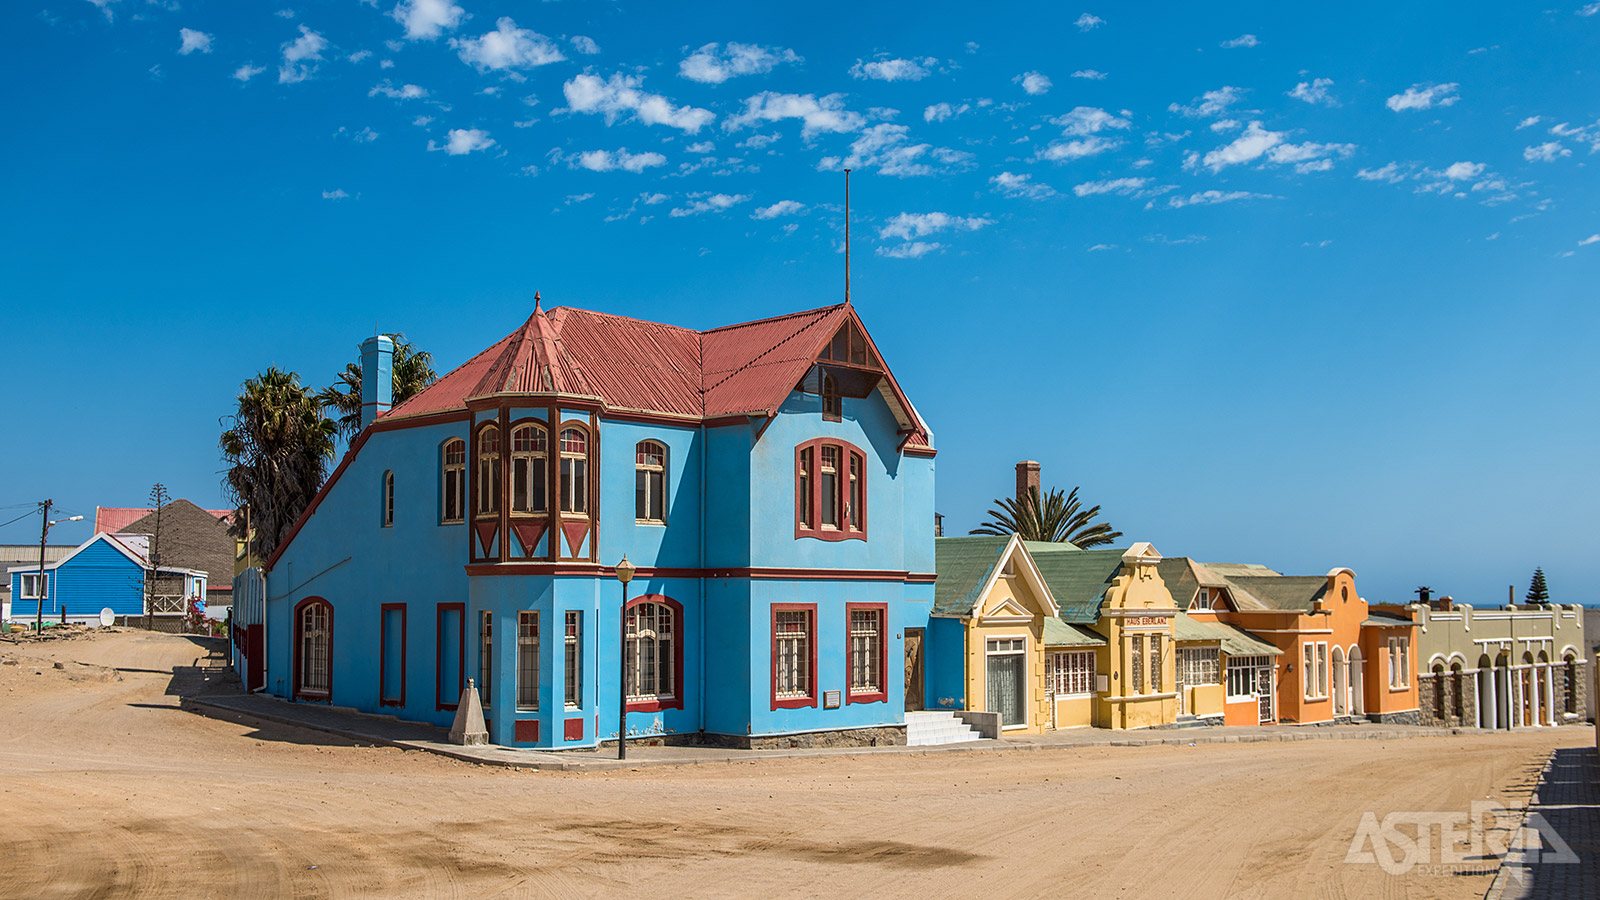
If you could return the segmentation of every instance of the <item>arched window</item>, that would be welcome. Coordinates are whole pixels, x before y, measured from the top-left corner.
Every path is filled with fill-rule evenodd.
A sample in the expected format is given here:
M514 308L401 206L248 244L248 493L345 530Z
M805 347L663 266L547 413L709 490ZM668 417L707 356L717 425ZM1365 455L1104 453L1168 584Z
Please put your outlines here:
M302 601L295 613L296 629L296 694L298 698L327 701L331 695L331 676L332 606L317 597Z
M447 441L443 447L442 483L443 489L442 521L447 523L463 521L465 504L465 470L466 442L456 437Z
M388 470L384 473L382 490L383 494L382 509L382 527L391 527L394 522L394 475L392 470Z
M822 400L823 418L827 421L842 421L842 401L832 374L824 373L822 381Z
M665 524L666 471L666 449L661 443L654 441L642 441L636 445L636 520L653 524Z
M1436 663L1430 668L1433 677L1434 697L1434 715L1436 719L1443 720L1446 715L1446 707L1445 694L1446 684L1443 664Z
M641 598L631 604L627 610L625 633L625 684L630 709L643 708L681 707L677 689L681 671L681 608L658 597L653 599Z
M796 447L795 488L796 492L795 537L812 537L824 540L866 539L867 517L866 455L852 444L831 439L817 439Z
M483 428L478 434L476 491L477 495L476 511L479 516L490 515L498 512L498 502L500 491L500 434L497 426L490 425Z
M587 497L588 487L587 468L588 436L586 430L576 427L563 428L560 434L560 507L562 512L582 514L587 514Z
M547 510L547 443L546 432L541 426L529 424L513 428L511 445L511 511L524 513L543 512Z
M1464 719L1463 680L1463 671L1461 662L1453 662L1450 667L1451 711L1458 721Z
M1563 711L1567 714L1574 715L1578 714L1577 703L1577 691L1578 677L1575 657L1569 653L1564 658Z

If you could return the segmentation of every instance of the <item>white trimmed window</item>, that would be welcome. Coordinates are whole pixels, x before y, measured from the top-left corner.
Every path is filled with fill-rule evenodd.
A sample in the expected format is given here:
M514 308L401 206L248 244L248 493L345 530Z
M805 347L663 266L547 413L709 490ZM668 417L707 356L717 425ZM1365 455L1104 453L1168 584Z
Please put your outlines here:
M37 573L20 575L19 599L39 599L43 596L47 596L50 576L47 572L42 576ZM45 590L41 592L41 583Z
M1144 692L1143 644L1144 640L1143 635L1133 635L1131 639L1131 662L1130 669L1131 679L1130 692L1137 694Z
M391 527L394 523L395 502L394 493L394 475L391 469L384 472L383 483L382 527Z
M1190 609L1199 610L1210 610L1214 609L1213 589L1206 587L1199 588Z
M882 649L883 619L882 609L851 609L850 614L850 679L849 690L851 694L876 694L884 690Z
M812 696L812 678L811 665L812 615L809 610L775 610L773 615L775 664L774 681L774 696L777 700L808 698Z
M547 442L545 430L540 426L528 424L515 428L512 433L511 450L511 511L521 513L545 512L547 508Z
M1161 693L1163 684L1163 644L1164 640L1162 636L1152 634L1149 639L1150 687L1150 693Z
M560 510L567 513L586 514L588 486L587 471L588 435L582 428L566 428L560 432Z
M1409 648L1410 642L1409 637L1388 637L1389 675L1389 684L1391 688L1399 689L1408 687L1410 678Z
M1330 672L1328 646L1326 642L1319 642L1317 646L1317 681L1321 697L1326 698L1331 696L1330 685Z
M1048 663L1049 676L1052 693L1057 697L1088 695L1094 691L1095 655L1093 651L1050 652Z
M489 515L497 512L500 490L500 435L498 426L490 425L481 430L478 437L477 458L477 501L476 510L479 515Z
M838 487L840 456L840 447L825 444L821 446L819 473L821 501L820 526L827 531L839 528Z
M644 602L629 608L626 621L627 675L627 695L629 701L649 701L675 698L674 674L675 670L673 609L664 603Z
M539 707L539 613L535 611L523 611L518 614L517 678L517 709L536 711Z
M578 611L567 611L565 615L565 635L564 639L565 657L564 663L565 685L565 705L568 710L580 709L582 704L581 633L581 623L582 613Z
M651 524L665 524L666 489L666 449L661 443L654 441L642 441L636 445L636 521Z
M1177 649L1177 660L1179 671L1179 680L1186 686L1220 683L1220 652L1218 648L1181 648Z
M331 689L331 636L330 607L325 603L313 602L306 605L301 612L301 680L300 689L302 693L326 696Z
M492 634L493 624L493 612L485 611L480 614L480 639L477 689L482 703L486 707L490 704L491 696L493 648Z
M442 521L447 523L463 521L465 504L465 469L466 447L465 440L453 439L446 442L443 448L442 483L443 494L442 513Z
M1247 700L1257 696L1259 683L1258 676L1262 669L1270 670L1273 665L1271 656L1249 656L1229 657L1227 665L1227 695L1230 700Z
M1302 645L1303 653L1301 680L1303 684L1303 697L1308 700L1326 699L1329 695L1328 684L1328 646L1326 642L1308 642Z

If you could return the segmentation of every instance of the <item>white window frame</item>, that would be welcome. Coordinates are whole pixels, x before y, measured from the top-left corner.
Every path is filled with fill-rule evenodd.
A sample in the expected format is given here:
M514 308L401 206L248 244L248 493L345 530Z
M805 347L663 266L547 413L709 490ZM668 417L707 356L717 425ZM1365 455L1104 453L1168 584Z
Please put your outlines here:
M636 492L636 524L665 526L667 515L667 498L669 494L668 471L668 450L663 442L653 439L647 439L637 443L635 449ZM647 445L659 453L659 463L642 461L639 457L653 453L646 449ZM643 510L639 508L638 484L642 477L645 489ZM660 516L650 516L652 501L659 501ZM654 494L659 483L659 498Z
M453 438L446 441L441 450L441 497L440 518L441 524L461 523L465 521L465 507L468 499L466 489L466 460L469 448L466 440L459 438ZM451 447L460 446L460 459L456 462L450 462ZM453 498L457 515L452 517L450 513L450 506ZM452 472L455 476L452 492Z
M1212 589L1207 587L1200 587L1197 592L1193 602L1191 608L1198 611L1210 611L1214 610Z
M1089 697L1093 695L1096 677L1096 660L1094 650L1074 650L1070 651L1051 651L1047 663L1048 683L1054 696L1058 699Z
M1129 673L1131 677L1128 687L1129 694L1136 695L1145 693L1144 670L1144 634L1132 634L1130 638Z
M52 572L47 572L20 573L19 594L18 599L28 599L37 600L48 599ZM30 581L33 585L33 591L29 590Z
M779 700L802 700L816 697L816 674L812 665L812 644L816 639L816 611L811 609L780 609L772 610L773 646L777 657L774 668L773 698ZM790 631L783 628L785 617L797 617L806 625L802 631ZM791 659L794 667L787 673L783 664L784 659ZM798 649L784 650L786 644L798 644ZM786 676L790 683L785 689Z
M532 422L525 422L512 428L511 445L511 512L517 514L539 514L548 512L548 435L543 426ZM523 466L523 490L519 493L517 489L518 466ZM533 505L532 498L536 490L543 495L543 503L537 507ZM519 442L524 434L534 435L525 441L529 446L519 449ZM536 477L535 459L542 463Z
M539 711L540 623L538 611L525 611L518 612L516 708L520 711Z
M849 636L850 683L846 687L851 696L887 693L884 661L883 657L885 609L874 607L847 608ZM856 616L869 616L873 623L871 629L857 628Z
M494 614L490 611L481 611L479 619L480 624L479 635L479 659L477 688L481 702L485 707L489 706L491 699L491 689L493 669L493 620Z
M1179 682L1188 687L1200 685L1213 685L1222 683L1220 648L1215 647L1178 647L1177 652L1177 664L1179 672Z
M628 625L625 636L626 653L631 664L627 668L627 701L631 703L674 700L677 696L676 671L676 654L683 652L676 642L678 611L668 604L648 600L629 607L625 614ZM652 661L655 680L655 692L645 694L641 663L644 659L643 648L647 639L651 641ZM654 610L649 616L644 615L647 608ZM662 691L663 683L667 684L668 690ZM666 627L660 627L665 616ZM668 652L662 653L663 642Z
M477 468L477 479L474 500L474 516L479 517L488 517L498 514L500 502L501 475L500 462L503 445L499 427L494 423L480 428L475 438L474 457ZM486 449L486 439L493 434L493 449Z
M592 476L588 464L592 436L586 427L574 424L561 427L557 433L558 475L558 508L564 517L589 517L588 502ZM567 432L573 432L582 442L582 450L566 450L565 445ZM581 477L582 484L581 491L578 486Z
M1264 655L1228 657L1224 678L1226 685L1225 696L1228 701L1241 702L1259 700L1260 695L1257 691L1258 671L1263 668L1274 668L1272 656ZM1244 681L1248 686L1248 691L1243 693L1235 693L1234 689L1237 681Z
M570 710L582 709L582 611L567 611L565 615L564 644L565 709Z
M1025 634L1017 635L994 635L986 637L985 650L985 665L983 682L985 689L985 708L997 713L987 697L988 673L988 659L993 656L1010 655L1022 656L1024 660L1023 695L1021 699L1024 721L1020 723L1002 726L1002 730L1018 730L1027 728L1034 717L1031 702L1032 678L1027 664L1029 636Z
M1303 699L1310 701L1329 699L1328 682L1328 642L1312 642L1308 641L1302 644L1302 671L1301 676L1303 691Z
M1392 690L1402 690L1410 688L1410 639L1406 636L1389 636L1388 641L1389 667L1389 685Z

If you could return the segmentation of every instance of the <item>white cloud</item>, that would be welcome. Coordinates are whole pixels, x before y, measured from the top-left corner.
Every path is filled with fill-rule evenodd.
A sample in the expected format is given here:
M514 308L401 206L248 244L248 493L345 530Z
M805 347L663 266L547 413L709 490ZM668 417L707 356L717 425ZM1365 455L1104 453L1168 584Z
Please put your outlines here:
M1020 84L1025 92L1031 95L1042 95L1052 88L1052 81L1046 76L1036 71L1030 71L1017 76L1013 79L1014 83Z
M883 123L866 128L851 145L849 154L842 159L830 156L819 161L818 170L876 167L882 174L900 177L933 175L941 167L967 163L972 154L947 148L937 148L928 143L914 144L908 140L909 130L907 126Z
M1377 169L1363 168L1356 173L1357 178L1370 181L1382 181L1393 184L1403 181L1412 174L1409 170L1402 168L1398 162L1391 162Z
M586 193L574 194L565 196L564 204L571 205L582 203L592 198L596 195L590 191Z
M1074 23L1081 31L1089 31L1105 23L1104 20L1097 16L1087 13L1082 13Z
M274 14L280 18L289 19L295 18L296 14L294 10L285 8L277 10Z
M1212 205L1246 199L1276 199L1273 195L1241 191L1228 191L1209 190L1202 192L1194 193L1186 197L1180 196L1168 198L1166 204L1158 204L1154 201L1149 202L1146 208L1155 208L1161 206L1173 209L1199 205Z
M496 23L496 30L488 32L476 38L451 39L450 46L457 51L460 59L484 72L488 71L536 67L566 60L565 56L551 39L532 30L519 28L511 17L500 17Z
M730 42L724 47L715 42L704 45L680 62L679 76L698 82L719 84L737 76L766 73L781 63L797 63L803 60L791 49L762 47L758 45Z
M858 130L866 123L860 114L844 109L843 94L836 93L820 97L810 94L784 94L766 91L746 99L745 111L725 121L724 127L729 130L761 122L774 122L790 118L799 119L803 122L802 136L808 139L818 132L842 133Z
M1115 115L1103 109L1083 106L1078 106L1067 113L1049 120L1051 124L1062 127L1064 136L1077 137L1095 134L1108 129L1120 130L1129 128L1131 123L1128 118Z
M240 66L232 73L230 77L241 82L246 82L265 71L265 68L256 66L247 63Z
M1235 130L1241 127L1241 123L1237 120L1229 118L1216 121L1210 124L1208 128L1215 133L1220 133Z
M592 38L581 35L577 35L569 38L569 42L575 51L584 55L595 55L600 53L601 51L597 43Z
M925 107L923 119L927 122L942 122L959 116L970 110L970 105L965 103L955 106L946 102L942 102Z
M927 67L936 64L937 60L931 57L921 59L889 58L869 62L858 59L849 71L853 78L892 82L897 81L917 81L930 74Z
M1572 151L1557 142L1547 142L1542 144L1526 147L1523 152L1524 159L1528 161L1552 162L1558 158L1570 156Z
M1515 129L1519 131L1537 124L1541 121L1542 117L1536 115L1525 118L1519 122Z
M120 0L87 0L102 12L107 22L114 21L113 5Z
M418 115L413 119L412 124L417 127L426 127L435 120L432 116Z
M1243 47L1248 48L1258 46L1260 42L1258 38L1253 34L1247 33L1233 39L1222 41L1218 46L1229 49Z
M351 63L356 64L360 63L371 57L374 53L370 50L363 49L347 55L346 60Z
M618 73L605 80L585 72L564 83L563 89L569 108L574 112L604 115L608 125L614 123L620 115L630 114L646 125L666 125L693 135L716 117L710 110L688 106L675 106L665 97L639 90L642 78Z
M298 27L301 33L297 39L282 45L282 63L279 68L279 83L296 83L306 80L312 76L317 69L316 63L322 60L321 51L327 48L328 42L323 36L303 24Z
M338 200L347 199L350 195L342 189L334 189L333 191L321 191L321 198L329 200Z
M1108 77L1106 73L1093 69L1084 69L1072 72L1070 77L1090 80L1103 80Z
M1387 107L1394 111L1423 110L1438 106L1442 107L1452 105L1459 100L1456 83L1426 85L1418 84L1412 86L1402 93L1389 97L1386 102Z
M1116 179L1086 182L1076 185L1073 189L1074 194L1079 197L1106 194L1130 195L1143 191L1152 179L1141 177L1124 177Z
M916 241L895 245L877 247L875 251L878 255L890 258L903 259L916 259L930 253L944 249L944 245L936 242L924 242Z
M715 149L715 145L709 141L704 141L691 144L685 147L685 152L693 154L701 154L701 155L713 153Z
M420 99L428 96L428 91L414 84L404 84L397 88L387 79L369 90L368 96L372 97L380 95L394 99Z
M1121 146L1121 142L1096 135L1077 140L1054 142L1036 152L1034 159L1055 162L1066 162L1109 151Z
M1285 142L1286 132L1266 131L1258 121L1251 121L1241 135L1231 143L1207 153L1202 158L1192 154L1184 163L1185 168L1194 169L1202 164L1214 173L1228 166L1252 162L1265 157L1265 162L1273 164L1293 164L1301 174L1330 169L1334 158L1346 158L1354 152L1354 145L1310 142L1295 144Z
M569 156L561 156L559 152L552 154L552 158L565 160L571 168L579 168L596 172L604 172L621 170L638 174L649 168L665 165L667 160L664 155L656 152L630 153L625 147L614 151L601 149L580 152Z
M1006 170L988 180L995 190L1012 199L1030 199L1035 200L1046 199L1056 195L1056 191L1048 185L1033 182L1030 174L1016 174Z
M447 30L454 30L464 16L464 9L450 0L401 0L390 13L391 17L404 26L407 38L411 40L434 40Z
M690 202L683 207L675 207L668 212L670 217L681 217L697 215L709 212L724 212L732 207L749 201L752 197L743 194L733 195L723 193L707 194L690 194Z
M1095 252L1106 251L1116 249L1118 245L1102 243L1098 243L1089 247L1086 252Z
M1329 90L1334 84L1333 79L1321 78L1316 78L1309 82L1300 82L1287 95L1293 98L1301 100L1307 103L1331 106L1336 106L1337 102L1331 96Z
M1476 178L1482 174L1487 168L1486 164L1467 161L1460 161L1452 164L1443 171L1443 177L1453 181L1468 180Z
M442 149L450 156L466 155L475 151L486 150L496 143L484 129L452 129L447 134L446 144L440 146L430 140L428 146L429 151Z
M801 214L807 209L806 205L794 200L783 200L766 207L759 207L752 212L751 219L766 220L784 216Z
M1169 104L1169 111L1193 118L1204 117L1214 117L1222 114L1243 98L1243 92L1239 87L1225 86L1216 90L1206 92L1186 106L1175 103Z
M187 55L194 52L211 53L213 35L187 28L180 28L181 45L178 51L179 55Z
M364 127L358 131L352 132L346 128L341 126L335 134L337 136L347 136L354 141L358 143L369 143L375 141L379 138L379 134L369 126Z
M980 217L967 217L953 216L943 212L933 212L923 214L901 213L893 217L879 232L880 239L898 238L909 241L943 231L976 231L993 224L993 220Z
M736 143L735 147L752 150L759 150L781 139L782 134L762 134L758 133L752 135L744 141Z
M1579 247L1585 246L1597 243L1600 243L1600 232L1583 239L1578 242Z
M1591 17L1600 12L1600 2L1591 2L1576 10L1576 14L1583 17Z

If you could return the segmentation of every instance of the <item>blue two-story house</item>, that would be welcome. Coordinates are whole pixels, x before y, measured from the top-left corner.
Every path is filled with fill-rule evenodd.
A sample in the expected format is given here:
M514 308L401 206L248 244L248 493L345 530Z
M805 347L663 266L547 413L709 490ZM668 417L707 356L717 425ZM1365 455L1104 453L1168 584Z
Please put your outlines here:
M477 683L492 743L533 748L586 748L617 737L621 693L626 690L629 736L659 736L747 747L904 742L905 709L920 708L920 649L934 590L933 440L849 303L702 332L574 308L543 309L538 303L527 322L402 404L389 409L391 342L381 335L363 344L364 428L323 489L267 564L264 610L266 690L294 701L328 703L448 725L469 678ZM615 567L624 556L638 568L625 600Z

